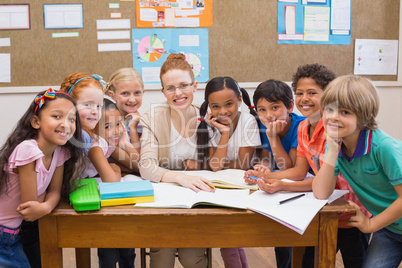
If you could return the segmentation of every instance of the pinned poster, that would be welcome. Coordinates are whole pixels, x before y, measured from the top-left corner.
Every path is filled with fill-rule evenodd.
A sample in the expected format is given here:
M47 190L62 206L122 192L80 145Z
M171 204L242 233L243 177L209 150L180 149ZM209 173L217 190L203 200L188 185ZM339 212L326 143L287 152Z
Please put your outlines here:
M30 4L0 4L0 30L9 30L26 29L30 29Z
M136 3L136 7L137 27L140 28L174 27L212 27L213 23L212 14L212 0L168 0L150 1L138 0Z
M359 75L396 75L397 73L398 44L398 40L384 40L362 39L356 39L355 44L355 55L354 74Z
M286 0L278 0L278 29L277 44L309 44L350 45L351 41L351 0L304 0L300 1Z
M55 29L76 28L84 28L83 21L83 4L43 4L44 14L44 29Z
M160 83L159 72L162 65L170 53L181 53L185 55L187 60L192 67L196 82L207 82L209 78L208 29L132 29L132 35L133 67L141 73L144 83L148 84L155 83Z

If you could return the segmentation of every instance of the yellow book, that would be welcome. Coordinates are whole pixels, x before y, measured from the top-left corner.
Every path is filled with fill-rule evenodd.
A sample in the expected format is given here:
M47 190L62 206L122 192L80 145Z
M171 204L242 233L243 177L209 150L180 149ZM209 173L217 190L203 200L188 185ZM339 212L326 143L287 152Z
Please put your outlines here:
M110 206L125 205L130 204L141 203L145 203L154 202L154 196L142 196L138 197L131 197L121 198L109 199L105 199L101 200L101 207Z

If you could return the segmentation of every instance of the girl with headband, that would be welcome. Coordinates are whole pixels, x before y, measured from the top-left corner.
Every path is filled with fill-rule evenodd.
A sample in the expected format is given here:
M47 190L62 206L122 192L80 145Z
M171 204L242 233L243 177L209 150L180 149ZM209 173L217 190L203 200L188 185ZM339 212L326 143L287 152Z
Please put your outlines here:
M22 220L34 221L50 213L56 206L61 198L67 200L73 181L73 174L76 169L76 164L82 158L82 150L74 145L75 141L81 142L81 128L77 108L74 100L66 94L49 89L38 94L17 124L14 130L0 150L0 207L0 245L1 249L0 260L0 267L13 267L17 264L21 267L30 267L27 257L22 248L19 234ZM37 255L32 260L40 258L39 251L39 240L36 240L37 252L27 252L27 255Z
M99 136L99 130L97 125L101 117L101 112L103 105L103 94L105 83L99 75L91 75L83 73L76 73L68 76L61 84L60 91L68 93L77 103L77 107L80 119L82 123L83 130L84 144L77 144L85 149L87 157L85 160L86 168L84 172L80 174L80 178L89 178L97 176L101 177L102 181L107 182L115 182L121 180L121 168L115 163L108 163L104 153L108 148L107 142L103 138ZM129 170L133 170L134 166L128 154L117 146L110 156L120 164Z

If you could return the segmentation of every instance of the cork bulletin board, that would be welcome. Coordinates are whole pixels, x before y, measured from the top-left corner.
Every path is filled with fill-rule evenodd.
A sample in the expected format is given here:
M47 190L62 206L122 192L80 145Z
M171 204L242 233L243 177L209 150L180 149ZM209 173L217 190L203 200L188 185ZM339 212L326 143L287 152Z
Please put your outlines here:
M317 62L326 65L340 75L353 73L354 59L354 39L399 39L399 24L400 0L369 1L365 0L352 0L352 18L351 45L303 45L277 44L277 0L213 0L213 26L209 28L209 78L225 75L234 77L238 82L259 82L271 78L290 81L298 65ZM9 53L11 58L11 83L0 83L0 87L44 86L59 85L66 76L75 72L95 73L103 76L106 81L111 73L120 68L132 66L132 51L98 52L98 43L122 42L119 40L97 40L97 20L111 19L111 12L121 12L121 19L130 19L131 29L136 28L136 18L135 1L99 0L83 1L84 27L80 29L44 29L43 4L61 3L78 4L77 0L35 0L30 2L30 29L12 30L0 30L0 38L10 38L10 46L0 47L0 53ZM369 76L374 81L397 81L397 75ZM79 37L53 38L52 33L79 32ZM109 8L109 3L119 3L119 9L113 10ZM23 4L27 2L10 0L8 4Z

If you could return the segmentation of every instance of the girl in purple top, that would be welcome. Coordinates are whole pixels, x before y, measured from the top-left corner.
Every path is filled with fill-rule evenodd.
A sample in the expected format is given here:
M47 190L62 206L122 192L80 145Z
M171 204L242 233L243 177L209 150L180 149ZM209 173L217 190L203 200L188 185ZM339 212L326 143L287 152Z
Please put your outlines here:
M50 213L56 206L61 198L67 198L73 181L73 175L76 163L81 161L82 150L73 145L74 141L82 142L80 122L74 100L66 94L48 89L47 91L39 93L19 122L14 130L0 150L0 204L1 208L0 213L0 267L31 267L19 241L20 226L22 221L34 221Z

